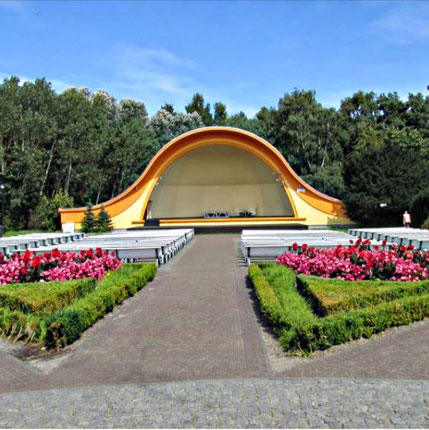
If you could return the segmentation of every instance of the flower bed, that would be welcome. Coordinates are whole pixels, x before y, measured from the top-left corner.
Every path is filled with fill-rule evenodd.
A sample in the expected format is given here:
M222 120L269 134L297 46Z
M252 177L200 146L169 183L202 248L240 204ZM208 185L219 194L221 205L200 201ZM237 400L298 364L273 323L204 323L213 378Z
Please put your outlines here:
M334 248L324 249L315 249L304 244L300 248L297 244L293 244L293 251L280 255L277 259L278 264L289 266L297 273L350 281L370 280L411 281L420 281L429 278L429 252L416 251L412 245L398 247L394 244L387 247L385 240L382 247L372 246L370 240L363 240L359 238L356 242L351 241L351 246L345 247L340 245Z
M47 281L63 281L75 279L94 278L98 280L104 277L107 271L111 270L115 270L122 264L113 251L110 253L97 248L95 252L90 249L85 251L83 250L78 253L72 252L61 252L55 249L51 252L46 252L40 256L27 250L22 254L17 253L12 255L10 259L6 259L0 253L0 285L15 283L40 282Z
M144 264L134 263L121 265L118 270L109 271L98 283L95 278L63 282L49 282L42 284L25 284L9 285L2 288L0 295L0 334L13 340L38 343L47 347L62 347L75 341L84 331L116 306L135 293L154 278L158 270L154 263Z
M276 264L251 264L249 268L249 277L254 287L262 311L272 324L282 347L287 351L294 354L309 353L318 349L324 349L363 337L367 338L390 327L408 324L429 317L429 281L414 283L370 281L354 283L344 281L309 277L302 275L297 276L290 268ZM329 307L332 297L337 299L333 307ZM318 288L311 283L326 284ZM355 289L354 294L348 292ZM318 295L322 289L324 294Z

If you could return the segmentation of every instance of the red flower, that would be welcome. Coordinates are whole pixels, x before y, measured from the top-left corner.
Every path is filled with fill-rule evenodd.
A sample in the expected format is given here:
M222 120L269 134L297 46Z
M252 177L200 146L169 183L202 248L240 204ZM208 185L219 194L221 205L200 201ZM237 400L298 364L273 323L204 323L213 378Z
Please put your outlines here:
M408 249L406 247L402 245L400 248L401 253L402 252L404 252Z
M371 243L372 242L368 239L367 239L362 243L365 245L370 245Z
M31 264L33 268L37 269L40 265L40 259L39 257L35 257L35 259L34 257Z
M299 247L297 243L293 243L292 247L294 251L298 250Z
M97 256L101 256L102 254L102 250L99 246L98 248L97 246L96 251Z
M303 244L301 247L302 251L305 252L307 250L308 246L307 244Z
M52 256L55 260L56 259L59 257L59 250L56 248L52 250Z
M373 247L375 251L379 251L380 248L378 247L380 246L374 245Z
M26 262L29 262L31 258L31 252L28 250L26 250L24 254L23 260Z
M415 246L414 248L414 245L410 244L408 247L408 250L414 250Z
M47 252L46 252L42 255L46 258L50 258L51 257L51 253Z
M385 247L387 243L387 241L385 238L382 242L382 246Z

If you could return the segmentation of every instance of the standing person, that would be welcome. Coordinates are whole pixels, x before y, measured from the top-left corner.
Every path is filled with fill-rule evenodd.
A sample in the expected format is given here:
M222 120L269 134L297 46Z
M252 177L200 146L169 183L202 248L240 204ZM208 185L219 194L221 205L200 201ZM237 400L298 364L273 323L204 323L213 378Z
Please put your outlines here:
M403 215L403 223L404 227L409 228L411 224L411 216L406 210Z

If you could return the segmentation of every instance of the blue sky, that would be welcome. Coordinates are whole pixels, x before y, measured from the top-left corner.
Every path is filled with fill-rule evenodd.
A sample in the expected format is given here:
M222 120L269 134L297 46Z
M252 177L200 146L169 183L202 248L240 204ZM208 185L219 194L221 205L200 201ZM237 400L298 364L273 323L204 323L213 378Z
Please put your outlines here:
M196 91L202 92L208 102L223 101L232 113L242 110L251 116L262 106L275 106L281 96L295 88L314 89L318 100L325 106L338 107L341 99L360 89L381 92L397 91L401 96L420 91L427 95L426 87L429 83L429 2L330 1L320 2L171 1L141 2L113 1L66 1L60 2L0 1L0 78L14 74L25 79L46 77L59 92L70 86L106 90L118 99L131 98L144 101L150 114L155 113L164 102L171 102L181 111Z

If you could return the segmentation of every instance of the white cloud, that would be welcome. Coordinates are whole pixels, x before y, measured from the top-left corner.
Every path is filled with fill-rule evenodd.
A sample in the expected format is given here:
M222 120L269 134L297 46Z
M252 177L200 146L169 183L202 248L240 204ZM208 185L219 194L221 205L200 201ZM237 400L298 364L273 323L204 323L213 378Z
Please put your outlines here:
M371 24L370 31L376 33L382 37L387 38L389 41L402 44L406 44L421 41L429 41L429 5L424 3L413 2L409 4L403 3L391 9L382 17Z
M165 97L178 96L182 96L188 94L192 79L186 71L196 66L192 60L182 58L171 52L164 49L160 49L129 47L122 47L114 50L110 58L117 76L115 80L114 86L128 91L133 90L136 96L145 96L152 97L156 95Z

